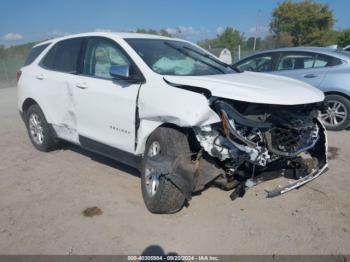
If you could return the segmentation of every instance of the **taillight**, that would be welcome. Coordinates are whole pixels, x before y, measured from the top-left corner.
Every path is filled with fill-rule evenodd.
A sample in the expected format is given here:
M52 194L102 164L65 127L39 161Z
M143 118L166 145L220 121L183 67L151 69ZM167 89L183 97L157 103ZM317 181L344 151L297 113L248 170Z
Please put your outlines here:
M20 69L18 72L17 70L16 76L17 82L18 82L21 76L22 72Z

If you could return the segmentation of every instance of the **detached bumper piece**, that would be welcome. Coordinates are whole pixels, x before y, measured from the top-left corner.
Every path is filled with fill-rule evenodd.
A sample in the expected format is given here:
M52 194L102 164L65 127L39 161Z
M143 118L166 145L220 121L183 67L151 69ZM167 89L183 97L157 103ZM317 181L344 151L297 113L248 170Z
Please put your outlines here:
M274 189L270 190L264 190L267 192L267 196L265 197L270 198L275 197L288 192L294 189L298 188L315 179L325 173L328 169L328 165L327 164L318 170L316 170L312 172L308 175L294 182L282 187L280 186Z
M309 174L293 182L292 182L285 186L279 186L276 188L271 190L265 189L267 193L266 197L269 198L276 197L283 194L288 192L294 189L300 188L302 186L315 179L325 173L328 169L328 164L326 164L320 169L318 169L313 171ZM241 183L234 189L230 195L230 197L232 201L236 199L236 198L243 197L247 189L257 185L265 180L261 180L257 181L257 180L254 181L249 179L245 183ZM266 180L265 181L273 179L274 178L270 177L271 178Z

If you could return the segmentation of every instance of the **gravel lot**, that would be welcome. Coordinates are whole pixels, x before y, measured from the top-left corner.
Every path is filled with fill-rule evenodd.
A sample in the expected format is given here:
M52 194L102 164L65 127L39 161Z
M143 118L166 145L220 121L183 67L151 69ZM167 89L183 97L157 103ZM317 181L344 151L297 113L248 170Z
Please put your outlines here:
M155 245L163 249L165 254L171 253L186 254L350 254L350 160L350 131L336 132L329 132L331 151L330 171L316 180L301 188L277 198L266 199L264 189L277 182L271 181L260 185L248 191L244 198L232 202L229 198L229 193L215 188L210 188L191 200L189 207L174 215L153 215L145 209L140 190L140 181L136 171L104 158L82 150L73 145L64 145L62 149L49 153L38 152L31 145L22 122L16 108L16 88L2 88L0 94L0 254L141 254L145 249ZM86 217L82 213L87 207L98 207L96 216Z

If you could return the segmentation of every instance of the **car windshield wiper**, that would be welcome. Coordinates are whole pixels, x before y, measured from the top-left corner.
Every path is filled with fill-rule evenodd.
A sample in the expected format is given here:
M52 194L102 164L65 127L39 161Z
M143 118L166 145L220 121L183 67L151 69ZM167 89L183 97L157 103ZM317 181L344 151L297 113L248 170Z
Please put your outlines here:
M242 72L239 69L231 65L225 63L211 56L211 55L199 52L199 51L187 46L183 46L183 48L191 51L197 54L209 59L214 62L222 66L227 68L227 67L237 72Z
M187 56L188 56L197 61L199 61L204 64L208 66L213 68L222 73L226 73L225 71L220 68L199 58L192 55L186 51L181 48L178 47L168 42L164 42L164 44L178 51Z

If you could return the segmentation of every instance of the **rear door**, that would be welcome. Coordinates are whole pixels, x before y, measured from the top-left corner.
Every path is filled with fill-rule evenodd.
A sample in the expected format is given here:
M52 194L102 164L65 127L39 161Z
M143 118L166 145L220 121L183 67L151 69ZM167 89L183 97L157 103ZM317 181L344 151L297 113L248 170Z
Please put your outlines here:
M74 84L74 93L75 107L77 115L77 126L81 145L98 152L107 151L112 152L114 148L133 153L135 149L135 129L136 101L140 83L133 83L113 78L110 74L110 69L112 65L130 65L130 74L139 74L134 65L124 50L114 41L110 39L99 37L88 38L85 48L82 68L82 72L77 78Z
M275 71L272 73L280 75L297 79L305 82L319 88L328 70L328 66L332 63L332 58L328 56L320 54L309 52L281 52L281 54L276 65Z
M36 93L42 96L40 102L43 106L45 113L50 115L51 121L57 131L59 136L73 142L77 142L76 131L76 122L73 97L74 87L72 84L75 80L77 72L77 65L83 41L83 38L73 38L58 42L52 47L42 60L38 71L35 76L37 82L35 87L38 89Z

